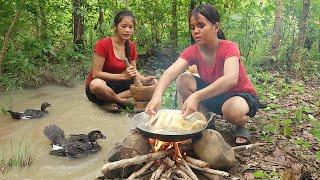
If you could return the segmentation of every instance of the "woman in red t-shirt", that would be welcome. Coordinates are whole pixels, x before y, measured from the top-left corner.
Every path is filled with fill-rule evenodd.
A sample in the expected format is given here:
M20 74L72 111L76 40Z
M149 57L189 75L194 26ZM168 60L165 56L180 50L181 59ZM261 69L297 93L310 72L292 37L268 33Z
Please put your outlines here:
M219 39L220 29L220 19L218 11L212 5L201 5L193 10L189 16L189 24L195 44L188 47L181 53L179 58L164 72L159 81L153 97L147 106L145 111L150 114L154 114L160 107L162 99L162 94L172 81L177 78L176 83L176 87L178 92L181 96L183 103L181 109L184 116L192 113L197 110L205 112L210 111L214 112L223 116L225 120L236 125L236 132L241 134L235 137L236 144L244 144L250 142L249 132L245 127L249 115L252 117L256 114L258 107L258 101L255 90L245 71L245 69L240 57L240 53L237 44L227 40ZM196 65L200 78L189 73L183 73L190 65Z
M101 105L110 102L114 102L113 106L111 110L115 111L119 109L118 105L124 105L130 102L128 99L131 95L129 88L133 81L133 77L137 78L141 81L149 81L154 79L154 77L143 77L136 69L137 52L135 44L130 39L134 33L135 23L135 18L132 12L127 10L125 10L117 13L114 19L114 30L115 32L113 36L98 40L94 49L94 54L92 60L92 68L88 75L86 82L86 95L90 101ZM127 68L124 60L126 57L131 65Z

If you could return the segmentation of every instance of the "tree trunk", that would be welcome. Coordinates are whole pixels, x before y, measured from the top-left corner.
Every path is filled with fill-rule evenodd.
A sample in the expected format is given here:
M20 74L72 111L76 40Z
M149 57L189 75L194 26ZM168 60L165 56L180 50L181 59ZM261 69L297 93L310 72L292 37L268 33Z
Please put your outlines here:
M271 43L270 47L269 52L271 56L276 56L278 53L279 43L280 45L281 30L282 12L282 0L276 0L276 5L275 18L273 32Z
M310 7L310 0L303 0L303 6L302 17L300 23L299 33L298 38L296 42L296 45L293 54L293 60L298 61L302 60L301 59L301 54L299 53L299 49L304 47L304 45L306 37L307 28L309 15Z
M73 39L74 47L74 51L80 52L83 53L84 49L84 19L83 15L81 11L83 10L83 0L73 0L73 14L72 12L73 20L73 34L74 38Z
M20 13L22 9L22 7L21 7L16 13L16 14L9 28L8 32L7 32L5 37L4 40L0 56L0 74L1 76L3 71L2 66L2 62L6 52L7 52L7 47L12 34L14 25L15 25L19 18ZM24 5L25 0L23 0L21 3L22 6Z
M48 25L47 21L45 9L46 5L46 1L44 0L39 0L39 12L40 18L39 16L40 20L40 36L41 40L46 41L48 37L47 32L47 23Z
M172 0L172 9L171 13L172 17L172 25L170 33L172 45L172 52L175 53L177 52L178 42L178 28L177 11L177 0Z
M196 4L195 0L190 0L190 4L189 15L193 9L194 9ZM190 37L190 43L193 44L195 43L195 41L192 36L191 34Z
M98 28L97 26L100 39L103 35L104 35L103 30L102 26L103 28L104 18L104 10L102 6L101 5L100 6L101 2L100 0L98 1L99 7L99 16L97 24Z

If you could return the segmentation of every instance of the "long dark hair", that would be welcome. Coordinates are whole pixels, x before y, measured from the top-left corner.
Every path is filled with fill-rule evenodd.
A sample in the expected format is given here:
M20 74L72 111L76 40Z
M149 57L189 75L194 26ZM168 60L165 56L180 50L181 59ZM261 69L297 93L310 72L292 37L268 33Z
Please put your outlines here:
M220 16L218 11L212 5L208 4L203 4L193 9L189 15L189 25L190 23L190 19L193 15L196 20L200 19L199 18L199 14L203 15L205 17L213 24L217 23L215 22L220 22ZM217 34L218 38L221 39L226 39L226 38L223 32L220 28Z
M120 22L121 22L124 17L131 17L133 20L134 28L136 24L136 22L135 17L133 13L131 11L127 10L121 10L123 11L119 11L116 15L114 19L113 27L117 27ZM125 45L125 53L126 57L130 62L130 57L131 49L130 47L129 40L126 40Z

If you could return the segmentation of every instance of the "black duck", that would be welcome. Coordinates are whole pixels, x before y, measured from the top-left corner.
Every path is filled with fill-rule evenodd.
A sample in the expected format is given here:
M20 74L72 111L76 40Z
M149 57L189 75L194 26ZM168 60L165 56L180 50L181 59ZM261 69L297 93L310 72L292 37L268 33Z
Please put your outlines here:
M46 102L43 103L42 104L40 110L31 109L27 109L23 112L14 112L10 110L6 111L10 113L12 118L15 119L19 119L17 120L24 119L37 119L41 118L49 113L46 110L47 107L51 107L54 106Z
M71 158L81 158L85 157L89 154L92 154L97 152L101 150L101 146L95 141L98 139L106 139L106 136L101 133L101 131L95 130L87 134L70 134L66 139L64 132L61 128L56 125L53 124L45 127L43 132L46 137L50 140L52 141L52 149L54 149L48 153L52 155L63 156L65 156Z

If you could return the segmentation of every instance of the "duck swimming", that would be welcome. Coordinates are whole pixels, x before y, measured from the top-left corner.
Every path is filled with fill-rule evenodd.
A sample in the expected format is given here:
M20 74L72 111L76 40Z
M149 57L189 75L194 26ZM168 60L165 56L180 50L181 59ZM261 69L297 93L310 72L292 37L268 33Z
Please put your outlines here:
M47 107L52 107L54 106L48 103L49 102L46 102L42 103L40 110L31 109L27 109L23 112L14 112L10 110L6 111L10 113L12 118L15 119L19 119L17 120L24 119L37 119L41 118L49 113L46 110Z
M106 139L107 137L101 133L101 131L96 130L92 131L87 134L70 134L66 139L64 132L61 128L56 125L52 124L54 125L49 125L44 128L43 132L46 137L50 140L52 141L52 148L53 150L49 152L49 154L59 156L65 156L71 158L83 158L87 156L88 154L92 154L97 152L101 150L101 146L95 141L98 139Z

